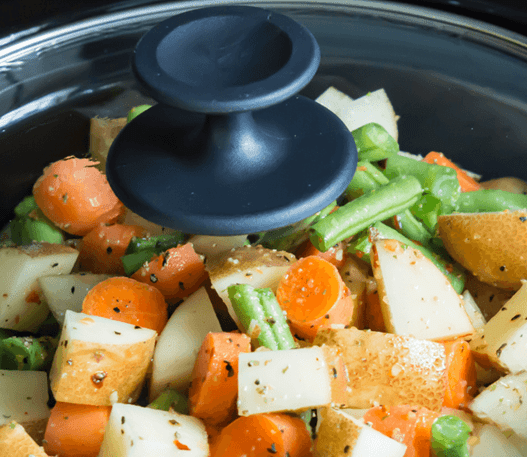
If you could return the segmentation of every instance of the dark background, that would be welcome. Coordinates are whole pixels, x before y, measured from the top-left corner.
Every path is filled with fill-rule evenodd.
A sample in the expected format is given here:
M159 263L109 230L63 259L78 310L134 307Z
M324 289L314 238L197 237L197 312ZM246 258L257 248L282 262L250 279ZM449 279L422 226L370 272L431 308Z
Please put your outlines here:
M92 15L97 15L109 11L117 11L132 6L138 6L163 3L163 1L141 0L84 0L1 0L0 5L0 36L4 37L28 27L38 25L51 26L61 23L79 20ZM527 36L527 6L519 6L523 2L516 0L407 0L393 3L403 3L428 7L469 17L504 27Z

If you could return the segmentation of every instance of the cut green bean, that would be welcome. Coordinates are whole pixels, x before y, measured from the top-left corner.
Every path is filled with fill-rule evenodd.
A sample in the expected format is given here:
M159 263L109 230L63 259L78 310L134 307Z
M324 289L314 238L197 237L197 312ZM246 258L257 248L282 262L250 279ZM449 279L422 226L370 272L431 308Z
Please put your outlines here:
M457 200L456 211L469 213L482 212L499 212L507 209L513 211L523 209L527 209L527 195L513 193L501 190L493 189L483 189L474 191L462 193Z
M388 184L389 180L374 166L369 161L359 161L357 165L356 171L352 180L345 191L346 196L348 200L352 200L361 196L366 192L380 187L384 185Z
M377 222L370 227L370 239L394 239L413 248L418 250L434 264L447 278L456 292L459 294L463 293L466 275L463 269L449 259L448 261L436 253L425 247L417 244L403 235L399 232L389 227L381 222Z
M355 255L360 258L366 262L371 264L371 260L370 255L372 244L369 238L369 232L370 231L366 230L360 233L352 240L348 243L347 250L349 253Z
M453 415L446 415L438 417L433 423L431 431L431 447L436 457L469 457L469 452L467 442L471 432L470 428L460 417Z
M375 162L385 159L399 151L399 146L397 142L380 124L374 123L370 123L352 131L357 149L359 160L367 160L371 162Z
M48 369L51 364L58 344L58 340L50 336L35 337L31 336L19 337L14 336L0 340L0 369L26 371L26 370L35 371Z
M424 194L421 198L417 203L410 208L410 211L418 218L422 221L424 225L428 228L431 233L435 233L437 225L437 221L441 211L441 201L435 197L430 194Z
M154 256L158 255L153 249L136 252L131 254L127 254L121 257L121 262L123 266L126 275L130 276L142 267L145 263L150 261Z
M256 289L249 285L245 284L236 284L228 287L228 294L234 310L240 321L245 331L252 338L257 339L259 344L272 350L280 350L291 349L296 347L294 340L281 308L276 298L270 289Z
M336 200L329 205L317 213L294 224L266 232L261 232L256 240L251 244L256 245L261 245L267 248L288 251L292 251L309 238L308 230L313 224L327 216L336 207Z
M157 409L167 411L172 410L179 413L184 414L189 414L189 403L187 397L178 391L173 389L170 389L163 392L152 402L148 406L148 408Z
M456 201L460 195L460 187L456 171L451 168L424 162L397 155L392 155L387 160L384 172L387 177L392 179L398 176L411 175L418 179L425 192L430 193L441 201L441 208L442 214L448 214L455 210Z
M38 208L38 206L33 196L27 196L14 208L14 212L17 217L27 216L29 213Z
M172 232L174 233L145 238L141 238L133 237L128 246L125 254L130 254L139 252L152 250L159 254L171 248L176 247L184 241L184 234L181 232Z
M412 214L409 209L408 209L397 215L396 214L398 228L401 233L411 240L418 242L426 246L429 246L433 237L429 230L418 220Z
M337 243L359 232L379 220L384 220L401 212L413 205L421 197L422 189L417 178L410 176L402 176L394 179L384 186L367 192L360 197L346 204L340 208L312 226L310 240L317 249L324 252Z
M143 104L145 105L140 105L135 107L130 110L127 116L127 123L129 123L138 116L145 111L149 109L153 105Z

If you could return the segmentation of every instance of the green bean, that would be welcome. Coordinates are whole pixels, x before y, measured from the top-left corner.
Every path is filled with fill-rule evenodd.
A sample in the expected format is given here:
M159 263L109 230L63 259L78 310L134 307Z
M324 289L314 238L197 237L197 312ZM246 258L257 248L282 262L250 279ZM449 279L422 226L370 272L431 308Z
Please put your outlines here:
M121 262L123 266L126 275L130 276L142 267L145 263L150 261L153 257L157 255L153 249L145 250L138 252L127 254L121 257Z
M360 233L352 240L348 243L347 250L350 253L360 258L366 262L371 264L371 260L370 255L372 244L369 238L369 232L370 231L366 230Z
M15 216L19 217L26 216L32 211L37 209L38 207L35 200L33 196L26 196L14 209Z
M501 190L491 189L483 189L474 191L462 193L457 200L456 211L469 213L482 212L499 212L507 209L513 211L523 209L527 209L527 195L513 193Z
M385 159L399 151L399 146L396 140L388 133L384 127L376 123L369 123L353 131L352 132L357 149L359 161L366 160L373 162Z
M184 233L176 231L172 233L152 237L142 238L133 237L128 246L126 252L128 254L137 253L143 251L148 251L153 250L157 255L171 248L176 247L184 241Z
M414 241L416 241L426 246L429 246L433 237L433 236L425 226L418 220L414 216L408 209L394 217L397 219L397 224L399 227L399 231L408 238Z
M153 105L143 104L145 105L140 105L135 107L130 110L127 116L127 123L129 123L136 117L148 109Z
M281 350L294 348L296 346L288 325L278 302L270 289L256 289L249 285L245 284L236 284L228 287L228 294L234 310L240 321L246 333L250 335L254 332L259 344L272 350Z
M431 432L431 447L436 457L469 457L469 452L467 442L471 431L469 426L461 419L457 416L453 415L445 415L439 417L433 422Z
M422 189L418 180L411 176L402 176L394 179L384 186L367 192L360 197L346 204L328 216L312 226L310 240L317 249L324 252L337 243L361 231L377 221L386 219L399 213L413 205L421 197Z
M184 414L189 414L189 405L188 398L184 395L178 391L173 389L170 389L163 392L152 402L148 406L148 408L157 409L167 411L172 410L179 413Z
M389 182L389 179L384 176L377 168L367 161L359 161L357 165L356 171L352 180L348 186L345 192L347 199L350 200L357 198L364 194L364 192L381 187Z
M422 221L425 226L429 229L431 233L435 233L437 225L437 221L441 210L441 201L435 197L430 194L424 194L421 198L417 203L410 208L411 212L418 218Z
M447 278L458 294L463 293L466 277L465 272L457 265L450 260L446 260L436 253L425 247L415 243L397 231L387 226L381 222L375 222L370 229L370 238L387 239L394 239L413 248L418 250L434 264Z
M430 164L405 157L397 155L393 155L388 158L386 162L385 175L391 179L397 176L407 175L411 175L417 178L426 193L430 193L441 201L441 208L442 214L448 214L456 208L455 204L460 194L460 187L456 171L451 168L434 164Z

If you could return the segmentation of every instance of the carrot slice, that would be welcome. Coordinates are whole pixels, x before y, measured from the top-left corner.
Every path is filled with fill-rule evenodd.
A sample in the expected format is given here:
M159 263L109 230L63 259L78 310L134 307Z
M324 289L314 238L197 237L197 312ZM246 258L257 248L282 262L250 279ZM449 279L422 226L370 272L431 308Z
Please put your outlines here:
M474 396L477 392L475 359L471 350L469 343L462 339L455 340L443 343L445 347L447 369L446 374L447 379L445 395L443 406L456 409L467 409Z
M168 303L172 303L176 302L196 291L204 282L208 277L203 260L195 251L191 243L189 243L170 249L161 255L154 258L131 276L135 280L154 286L163 294Z
M51 410L45 433L44 448L47 454L60 457L96 457L102 444L105 428L110 416L111 406L99 406L75 404L57 402Z
M162 294L156 288L127 277L114 277L103 281L90 290L84 299L82 309L83 313L99 316L155 330L157 333L161 333L168 319L167 305Z
M301 419L284 414L258 414L246 417L240 417L223 429L211 451L211 457L257 457L271 455L275 457L311 457L311 439L304 423Z
M346 248L346 244L344 241L336 244L337 245L333 246L325 252L320 251L308 240L301 251L297 253L297 258L302 258L310 256L317 256L331 263L337 268L341 268L345 264L347 255Z
M329 262L317 256L310 256L300 259L294 263L280 281L276 293L277 299L282 308L286 312L292 331L302 338L312 341L316 335L319 328L328 327L333 324L341 324L348 325L353 313L353 303L349 290L345 285L336 267Z
M98 225L102 223L112 224L125 214L125 208L113 192L105 176L95 166L99 163L86 159L79 159L71 156L53 163L44 170L43 175L34 183L33 192L36 203L45 215L60 228L70 234L84 236Z
M136 225L129 225L115 224L108 226L105 224L100 224L86 235L83 238L79 256L79 261L80 269L94 273L124 275L125 273L122 265L121 258L125 253L129 243L133 237L141 237L145 235L146 231L143 227Z
M435 164L448 167L453 169L456 171L458 180L460 184L461 190L463 192L467 192L481 189L480 184L472 178L463 170L456 165L442 154L434 151L432 151L424 157L423 161L430 164Z
M366 423L370 423L374 429L393 439L406 445L407 449L404 457L430 457L430 448L431 430L432 424L439 414L423 407L417 407L405 405L397 405L399 406L385 407L381 406L372 408L366 412L363 418Z
M238 388L238 360L240 352L251 352L251 340L246 334L223 333L208 333L203 342L197 357L192 374L192 381L189 394L190 415L202 419L205 423L218 426L234 420L236 416L236 404Z

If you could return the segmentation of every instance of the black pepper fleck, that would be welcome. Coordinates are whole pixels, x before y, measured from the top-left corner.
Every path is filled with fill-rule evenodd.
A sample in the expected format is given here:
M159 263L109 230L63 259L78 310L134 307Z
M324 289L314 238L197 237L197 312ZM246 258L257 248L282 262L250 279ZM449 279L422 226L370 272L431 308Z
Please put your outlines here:
M503 271L501 272L505 271L506 267L505 266L501 266L499 267L500 271Z
M155 274L151 274L150 276L150 280L152 283L156 283L158 280L157 276Z
M112 254L113 251L111 247L109 247L111 246L107 247L106 251L108 255Z
M350 448L349 444L348 446L347 444L344 448L344 453L348 454L347 453L349 452Z
M120 313L120 309L118 307L114 307L113 310L114 312L119 313Z
M272 454L277 454L276 446L275 443L272 443L271 447L266 449L268 450L267 451Z
M234 376L235 373L233 368L229 361L228 360L224 360L224 362L226 365L226 369L228 373L228 375L226 376L230 377Z
M519 314L517 314L511 318L511 321L513 321L521 317L521 315Z

